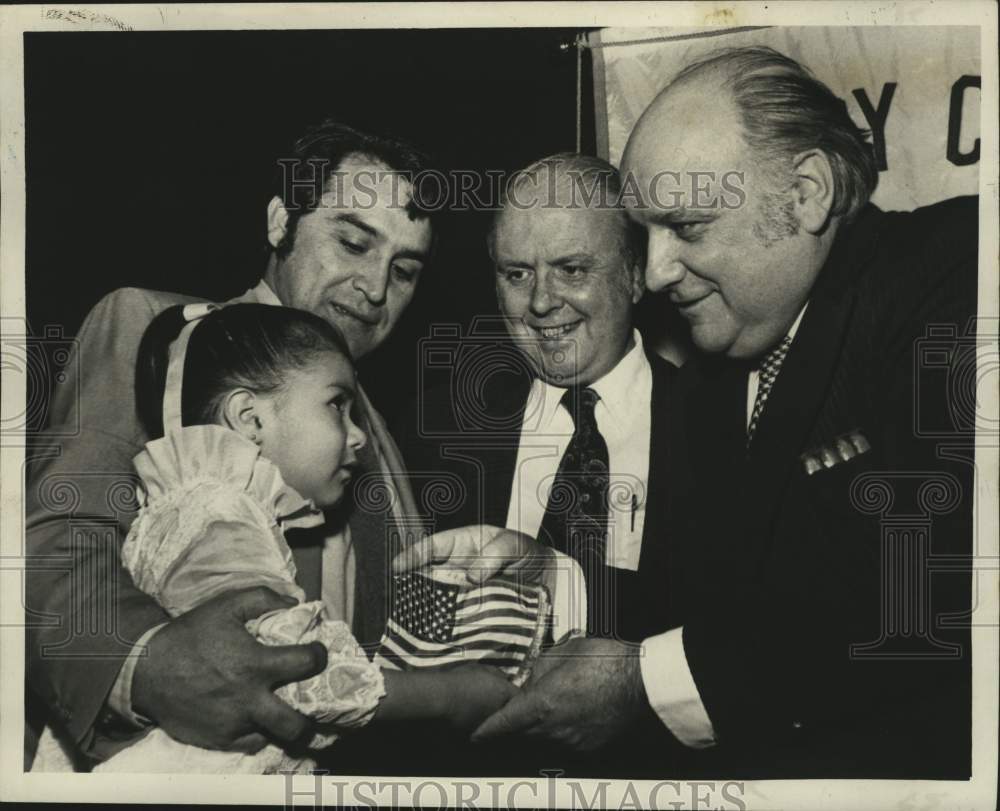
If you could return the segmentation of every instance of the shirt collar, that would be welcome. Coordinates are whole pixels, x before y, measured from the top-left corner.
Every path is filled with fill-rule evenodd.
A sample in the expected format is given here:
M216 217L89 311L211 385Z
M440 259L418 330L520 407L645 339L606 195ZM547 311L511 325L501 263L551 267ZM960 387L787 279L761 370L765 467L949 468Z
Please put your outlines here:
M787 333L787 338L794 340L796 334L798 330L809 303L809 301L807 300Z
M635 404L633 395L644 369L648 367L649 363L644 351L642 338L638 330L633 329L634 346L609 372L589 385L599 396L600 400L616 420L625 420L630 413L630 408ZM531 413L536 409L541 409L540 427L547 427L558 412L561 400L567 388L554 385L536 377L532 384L525 413Z
M641 373L649 364L644 351L642 339L638 331L633 329L634 347L608 373L590 385L599 396L611 415L617 419L624 419L630 414Z
M257 303L280 307L282 303L274 292L264 280L262 279L258 284L247 292L246 296L255 298Z
M258 304L269 304L274 307L281 307L281 301L268 283L261 279L252 291L257 298Z

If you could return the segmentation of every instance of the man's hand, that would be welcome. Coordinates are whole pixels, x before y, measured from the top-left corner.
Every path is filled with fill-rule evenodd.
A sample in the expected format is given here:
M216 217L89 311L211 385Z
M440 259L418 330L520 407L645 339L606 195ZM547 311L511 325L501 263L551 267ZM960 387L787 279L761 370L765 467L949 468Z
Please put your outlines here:
M647 705L639 667L638 647L611 640L577 637L552 649L537 661L538 674L503 707L484 722L472 735L474 741L517 733L544 738L580 751L597 749L625 730L643 711Z
M498 574L504 573L517 576L524 582L539 582L552 567L553 551L521 532L488 525L472 525L433 534L421 540L399 553L392 562L392 573L397 574L431 566L446 570L476 586Z
M322 645L266 646L256 641L244 628L246 622L268 611L290 607L295 601L259 586L219 595L169 623L151 637L146 654L135 669L132 686L132 704L135 711L152 719L175 739L206 748L256 752L267 743L266 734L282 742L296 742L310 731L312 722L272 694L276 685L307 678L320 672L326 667L326 650Z

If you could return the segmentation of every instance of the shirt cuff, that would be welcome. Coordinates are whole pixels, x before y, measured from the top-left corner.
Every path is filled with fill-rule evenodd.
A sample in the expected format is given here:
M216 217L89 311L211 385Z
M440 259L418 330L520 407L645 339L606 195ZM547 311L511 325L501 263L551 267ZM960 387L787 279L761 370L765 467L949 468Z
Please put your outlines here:
M650 705L672 734L683 744L692 748L708 748L716 743L715 733L710 719L704 707L686 659L682 639L682 628L676 628L643 641L640 659L640 667L643 682Z
M145 649L153 635L168 623L162 623L147 630L136 643L128 655L108 696L107 705L115 713L137 728L144 728L153 725L152 721L134 712L131 699L132 683L136 667L141 657L146 655Z
M555 561L548 583L552 605L552 627L553 641L557 643L573 632L585 633L587 620L587 600L586 585L582 569L577 561L561 552L554 550Z

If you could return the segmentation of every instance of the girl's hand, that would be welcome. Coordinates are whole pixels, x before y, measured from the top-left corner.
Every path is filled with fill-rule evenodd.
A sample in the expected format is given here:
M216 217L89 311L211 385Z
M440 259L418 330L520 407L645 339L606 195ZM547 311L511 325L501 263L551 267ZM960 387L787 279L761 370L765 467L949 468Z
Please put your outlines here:
M422 539L397 555L392 562L392 573L399 574L423 568L435 567L434 578L449 582L465 582L477 585L498 574L505 573L517 576L523 582L532 583L541 582L552 567L554 559L554 551L521 532L488 525L473 525L440 532Z
M477 663L469 663L444 670L441 674L447 684L448 692L448 699L445 705L445 716L453 726L461 730L470 731L506 704L518 691L498 668Z

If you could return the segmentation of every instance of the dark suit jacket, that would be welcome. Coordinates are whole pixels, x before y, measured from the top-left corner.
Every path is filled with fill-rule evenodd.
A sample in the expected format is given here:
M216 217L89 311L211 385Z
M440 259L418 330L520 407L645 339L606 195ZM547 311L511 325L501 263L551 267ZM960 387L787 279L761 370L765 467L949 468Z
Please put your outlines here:
M812 292L803 321L770 395L748 456L745 447L747 366L713 359L681 371L684 464L675 467L674 489L681 492L673 569L681 575L675 608L690 668L719 739L719 746L697 756L700 769L723 776L790 776L967 778L970 772L970 653L967 612L970 606L971 505L975 351L967 333L976 310L978 199L964 197L907 213L885 213L869 205L851 227L842 230ZM851 430L863 434L872 450L809 475L802 454L818 457Z
M25 758L33 758L35 738L46 715L51 723L90 756L99 760L111 755L133 732L116 724L114 715L101 711L126 655L146 630L168 618L155 601L136 588L117 555L135 511L133 457L148 439L135 409L134 380L137 351L142 334L155 316L170 306L198 300L172 293L126 288L105 296L89 314L78 334L66 377L49 406L48 429L36 440L26 485L26 620L27 699L45 707L29 706ZM351 511L350 521L357 557L354 632L363 643L376 643L381 635L385 617L386 515L373 509ZM318 553L323 527L294 533L291 538L303 588L318 597ZM362 452L361 463L367 470L379 470L374 454ZM257 301L255 289L233 301Z

